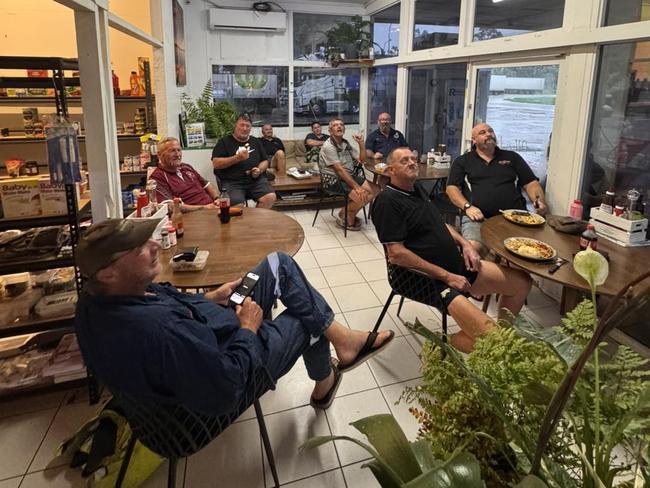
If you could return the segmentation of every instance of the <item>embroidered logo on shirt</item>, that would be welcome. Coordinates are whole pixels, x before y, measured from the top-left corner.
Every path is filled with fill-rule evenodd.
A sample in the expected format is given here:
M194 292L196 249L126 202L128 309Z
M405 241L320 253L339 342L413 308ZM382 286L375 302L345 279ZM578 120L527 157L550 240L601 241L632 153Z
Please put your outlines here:
M398 138L399 140L399 133L396 132L393 137L393 138L397 140Z
M511 163L511 161L509 160L500 160L498 163L501 165L510 165Z

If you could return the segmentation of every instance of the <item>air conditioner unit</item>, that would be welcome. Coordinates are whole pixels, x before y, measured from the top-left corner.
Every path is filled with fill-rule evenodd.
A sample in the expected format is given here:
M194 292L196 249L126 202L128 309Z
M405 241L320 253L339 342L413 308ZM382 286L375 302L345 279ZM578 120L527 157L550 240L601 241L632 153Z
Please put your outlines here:
M209 11L209 27L213 30L223 29L260 31L273 32L285 31L287 28L287 14L284 12L263 12L251 10L216 8L211 8Z

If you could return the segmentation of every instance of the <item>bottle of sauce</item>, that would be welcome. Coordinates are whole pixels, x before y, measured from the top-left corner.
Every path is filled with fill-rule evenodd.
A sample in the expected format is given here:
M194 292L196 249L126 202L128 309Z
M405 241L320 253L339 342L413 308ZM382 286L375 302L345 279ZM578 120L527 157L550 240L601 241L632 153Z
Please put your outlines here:
M136 72L135 71L131 71L130 78L130 87L131 91L130 95L133 96L140 96L140 86L138 76Z
M176 229L176 233L177 239L183 238L184 234L183 220L181 208L181 203L179 198L174 198L174 206L172 214L172 224Z
M149 215L145 215L144 209L148 206L149 201L148 200L147 195L143 190L139 190L137 195L136 206L136 217L146 217Z
M614 190L611 188L606 191L606 192L602 202L600 206L600 210L609 214L613 214L613 210L615 205L615 195Z
M152 179L146 182L146 191L149 202L150 212L150 216L156 213L158 209L157 197L156 192L157 184L155 180Z
M597 248L597 244L598 238L593 225L588 223L586 230L582 234L579 241L580 250L585 250L589 247L596 252Z
M226 188L223 188L219 197L219 207L220 211L219 216L222 224L228 223L230 220L230 199L228 194Z
M581 200L577 199L576 199L571 203L569 211L569 216L575 219L580 220L582 219L583 211L583 206Z

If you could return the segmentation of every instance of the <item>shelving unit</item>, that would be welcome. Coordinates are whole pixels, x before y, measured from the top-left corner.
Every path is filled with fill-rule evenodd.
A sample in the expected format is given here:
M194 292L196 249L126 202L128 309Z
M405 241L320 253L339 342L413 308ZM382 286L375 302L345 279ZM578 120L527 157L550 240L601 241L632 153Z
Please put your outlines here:
M67 267L73 267L75 287L78 293L82 285L82 279L78 269L75 265L76 246L79 238L79 227L80 215L89 207L87 199L80 204L77 200L76 186L71 183L65 185L65 194L67 211L66 215L44 216L19 219L0 219L0 230L15 229L21 230L41 227L66 225L69 230L71 253L63 253L59 251L57 255L50 254L42 258L33 256L0 262L0 275L30 271L36 271ZM55 97L40 97L41 103L50 102L55 104L57 115L68 116L68 102L65 89L67 83L79 85L79 78L64 78L64 70L78 70L77 60L60 58L42 58L0 57L0 69L42 69L52 70L52 78L32 78L0 77L0 87L27 88L55 88ZM38 337L51 345L73 331L73 314L64 314L47 318L39 317L32 313L0 326L0 338L7 338L38 332L44 333ZM81 376L86 376L82 368L75 373L61 376L40 374L28 380L10 384L16 388L8 388L6 384L0 384L0 397L46 387L63 382L71 381L79 382ZM45 138L19 138L20 143L40 143L41 149L45 150ZM96 396L96 389L92 387L94 382L90 382L92 397ZM23 351L22 354L34 354L33 351ZM23 105L29 99L22 98ZM43 358L47 358L47 353L43 353ZM51 357L46 364L50 366Z

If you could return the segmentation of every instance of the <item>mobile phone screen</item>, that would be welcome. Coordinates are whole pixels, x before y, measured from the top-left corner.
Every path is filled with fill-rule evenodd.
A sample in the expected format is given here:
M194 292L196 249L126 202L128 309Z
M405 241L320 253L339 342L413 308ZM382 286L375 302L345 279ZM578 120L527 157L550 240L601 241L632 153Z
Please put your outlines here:
M247 297L251 294L259 279L259 276L254 273L249 272L243 279L241 284L237 287L236 291L232 294L230 298L230 302L231 306L237 305L241 305L246 297Z

